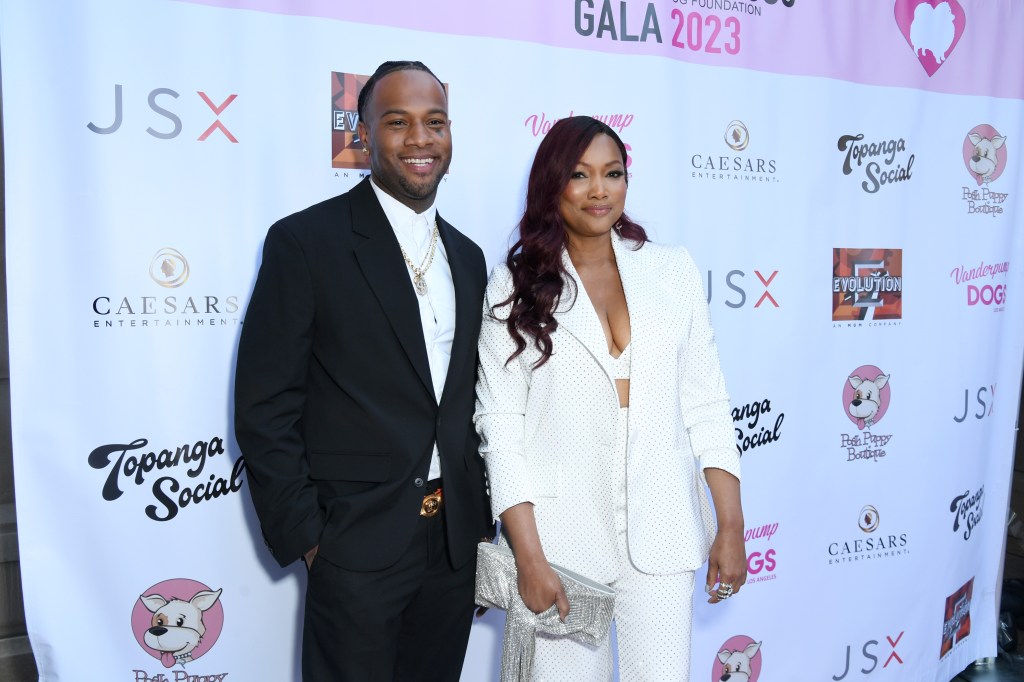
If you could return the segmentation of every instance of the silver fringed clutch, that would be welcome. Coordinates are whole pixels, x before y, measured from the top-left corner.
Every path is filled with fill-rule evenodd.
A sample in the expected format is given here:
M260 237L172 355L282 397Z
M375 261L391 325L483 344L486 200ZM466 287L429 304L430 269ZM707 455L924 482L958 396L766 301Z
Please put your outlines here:
M526 607L518 592L517 573L513 554L509 548L488 543L479 543L475 600L478 605L507 610L501 668L501 682L529 682L532 671L536 632L568 637L592 645L597 645L607 636L614 613L615 591L611 588L553 564L552 568L559 576L570 606L570 613L564 623L560 620L556 605L539 614L535 614Z

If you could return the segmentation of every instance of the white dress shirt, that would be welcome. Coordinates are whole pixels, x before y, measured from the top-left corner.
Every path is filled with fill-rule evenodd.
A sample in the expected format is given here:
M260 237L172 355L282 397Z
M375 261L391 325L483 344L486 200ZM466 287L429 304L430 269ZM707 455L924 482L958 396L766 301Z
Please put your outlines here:
M446 251L439 235L433 261L423 277L427 286L426 296L416 296L436 401L440 402L450 362L455 329L456 309L454 286ZM426 262L437 213L434 205L418 214L381 189L371 177L371 186L400 244L412 262L419 267ZM428 479L440 478L441 470L436 440L431 457ZM406 265L411 282L415 279L412 270Z

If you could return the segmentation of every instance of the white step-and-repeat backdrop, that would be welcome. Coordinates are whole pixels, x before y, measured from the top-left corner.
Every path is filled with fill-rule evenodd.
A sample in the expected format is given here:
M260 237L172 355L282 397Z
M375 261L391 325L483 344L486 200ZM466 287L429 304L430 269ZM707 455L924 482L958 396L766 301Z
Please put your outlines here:
M724 651L750 657L751 681L949 680L973 660L994 654L1000 569L1024 343L1021 261L1024 257L1024 7L1016 0L653 0L388 1L162 0L5 1L0 6L11 381L18 521L28 625L42 680L129 681L295 680L304 569L273 564L249 506L245 468L230 427L234 353L265 230L275 219L351 187L368 172L353 140L356 95L366 76L384 59L420 59L449 84L456 157L438 195L441 213L482 245L492 265L501 257L522 208L525 179L535 148L554 120L574 113L596 115L621 133L630 153L628 210L660 241L687 244L702 270L733 402L737 444L742 449L750 581L739 597L713 608L696 597L692 680L719 680ZM493 612L475 624L464 679L496 681L503 616ZM202 637L181 664L146 636L153 614L169 604Z

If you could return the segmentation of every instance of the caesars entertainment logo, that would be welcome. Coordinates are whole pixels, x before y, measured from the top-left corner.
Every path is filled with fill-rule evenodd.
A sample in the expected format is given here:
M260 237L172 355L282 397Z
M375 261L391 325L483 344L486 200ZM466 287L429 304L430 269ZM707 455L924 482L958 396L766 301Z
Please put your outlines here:
M975 184L962 186L962 199L966 207L966 213L971 215L999 217L1004 213L1009 193L1005 191L998 191L999 185L993 186L1006 168L1008 155L1005 135L1001 135L995 128L987 124L982 124L974 127L965 137L962 150L964 163Z
M832 303L833 328L892 326L898 326L902 318L902 249L862 249L834 248L833 253Z
M846 416L858 428L856 433L841 433L840 446L848 462L876 462L890 454L886 449L893 436L889 434L880 433L872 428L887 414L891 399L890 376L874 365L865 365L857 368L849 375L843 386L842 399Z
M160 449L151 448L147 439L139 438L127 443L115 443L98 446L91 451L87 459L89 466L105 473L101 493L104 500L114 502L125 494L148 484L152 502L144 507L144 513L151 520L160 522L169 521L177 516L180 510L237 493L243 487L244 458L240 456L231 466L226 460L223 438L213 437L209 441L203 440ZM136 498L136 494L129 494L129 498Z
M734 120L727 124L717 150L708 143L706 149L692 154L690 158L692 169L690 178L705 181L744 183L776 183L781 182L777 173L777 160L760 155L755 150L757 146L751 147L751 136L747 127L742 121Z
M963 289L963 299L968 307L980 310L984 309L999 313L1004 311L1007 292L1007 274L1009 270L1009 261L987 263L982 259L975 268L965 265L958 265L951 270L950 279L955 285Z
M712 666L712 681L756 682L760 677L762 666L761 641L757 641L746 635L736 635L726 640L720 647Z
M929 77L933 76L950 56L964 32L966 24L966 13L957 0L896 0L894 11L895 20L898 27L913 53Z
M132 633L144 652L159 661L164 670L133 669L135 682L221 682L229 675L225 672L216 673L203 669L199 660L213 648L222 633L225 617L221 597L222 589L215 590L196 580L179 578L162 581L144 590L134 603L130 621Z
M959 643L970 635L971 627L970 611L973 592L973 577L945 600L944 616L939 659L945 658L953 649Z
M188 259L178 250L167 246L158 250L149 261L147 279L143 267L135 268L133 282L127 290L93 297L91 301L92 328L97 329L140 329L165 330L169 328L188 328L205 329L219 327L233 327L241 324L239 295L197 291L198 287L191 280L191 269Z
M910 180L915 157L913 153L908 152L906 142L903 138L893 139L873 139L867 142L863 133L842 135L838 140L838 150L845 155L841 171L845 175L864 179L859 183L862 190L870 194L876 193L883 187Z
M773 13L794 7L796 0L674 0L659 7L655 2L632 2L605 0L575 0L574 29L579 36L598 40L631 43L663 43L675 50L704 53L726 59L739 54L750 29L754 31L764 12Z
M882 524L878 510L873 505L865 505L860 511L857 524L860 534L852 533L827 545L828 565L846 564L867 561L886 560L903 557L909 554L907 533L898 529L894 530L882 530Z

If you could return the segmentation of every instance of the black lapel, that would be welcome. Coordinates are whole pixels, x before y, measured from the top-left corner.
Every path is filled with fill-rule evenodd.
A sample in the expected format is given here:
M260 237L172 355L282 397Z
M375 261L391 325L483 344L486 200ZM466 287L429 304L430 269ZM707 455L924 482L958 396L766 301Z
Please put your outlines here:
M446 251L454 285L456 304L456 323L448 370L442 395L442 402L449 393L448 388L455 386L463 371L468 367L475 370L476 347L474 342L473 333L474 326L480 323L482 303L473 285L472 264L467 254L460 251L460 241L454 232L454 228L438 215L439 232Z
M353 233L362 237L354 239L354 253L366 280L380 304L417 374L432 397L434 393L416 295L395 234L369 183L368 177L351 190L352 226Z

